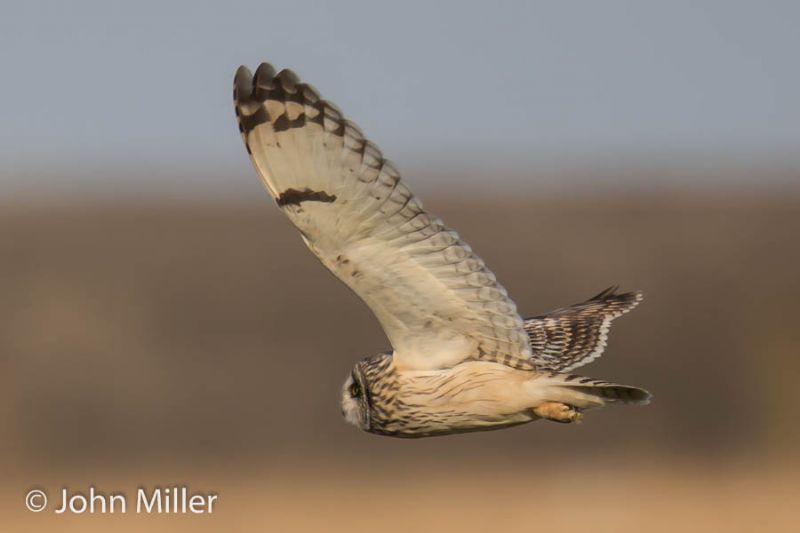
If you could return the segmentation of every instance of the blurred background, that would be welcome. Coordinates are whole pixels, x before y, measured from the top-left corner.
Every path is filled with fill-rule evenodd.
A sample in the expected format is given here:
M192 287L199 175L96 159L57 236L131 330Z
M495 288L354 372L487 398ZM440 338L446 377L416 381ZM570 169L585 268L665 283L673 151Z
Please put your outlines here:
M261 531L575 531L791 531L796 525L800 467L796 385L800 376L797 263L800 259L800 71L797 67L799 6L792 1L554 2L106 2L33 2L5 4L0 22L0 56L5 77L0 104L0 525L4 531ZM655 399L648 407L613 407L589 414L581 425L532 424L508 430L413 441L374 437L344 424L338 409L339 386L356 360L389 347L370 311L316 261L262 189L238 135L230 95L233 72L242 62L253 68L262 60L293 69L338 105L397 163L409 186L480 253L528 316L584 300L612 284L646 292L643 306L615 323L606 355L583 373L649 388ZM56 500L60 489L134 493L136 487L178 484L220 496L213 516L61 515L26 512L23 499L29 487L42 487Z

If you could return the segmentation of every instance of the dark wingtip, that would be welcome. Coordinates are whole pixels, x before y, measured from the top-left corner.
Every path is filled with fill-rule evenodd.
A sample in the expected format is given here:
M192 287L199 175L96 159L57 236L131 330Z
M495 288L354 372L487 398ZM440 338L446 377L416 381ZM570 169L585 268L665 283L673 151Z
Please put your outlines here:
M251 79L252 75L248 67L244 65L240 65L237 69L236 71L235 78L238 79L242 77L246 79Z
M612 298L620 302L624 302L637 303L642 301L644 297L642 290L637 290L625 293L616 292L619 290L619 285L614 285L609 287L586 301L591 302L600 302L608 300Z
M603 300L610 296L614 296L616 292L619 288L619 285L612 285L591 298L590 297L589 301L594 301Z
M272 81L275 76L275 69L270 63L264 62L259 65L253 77L253 85L260 88L268 89L272 88Z
M287 68L280 71L274 78L279 81L283 89L286 93L293 94L297 92L298 86L300 83L299 77L291 70Z
M239 101L246 99L252 93L252 75L250 71L246 66L242 65L236 71L234 79L234 100Z

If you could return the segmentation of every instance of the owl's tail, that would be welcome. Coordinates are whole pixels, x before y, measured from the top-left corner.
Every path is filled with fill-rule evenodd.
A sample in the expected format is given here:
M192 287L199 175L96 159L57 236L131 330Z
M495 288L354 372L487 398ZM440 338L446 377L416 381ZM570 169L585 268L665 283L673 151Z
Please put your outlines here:
M583 409L603 406L609 403L619 403L644 405L649 403L652 396L649 392L641 388L613 383L601 380L589 378L571 374L557 374L547 378L548 382L545 388L544 395L547 401L563 403L575 407Z

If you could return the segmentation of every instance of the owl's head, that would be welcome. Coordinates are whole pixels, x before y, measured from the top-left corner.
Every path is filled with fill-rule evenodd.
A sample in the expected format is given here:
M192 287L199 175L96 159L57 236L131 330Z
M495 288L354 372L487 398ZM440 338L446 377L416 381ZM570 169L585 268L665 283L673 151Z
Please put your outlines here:
M391 382L394 373L392 365L392 354L387 352L365 358L357 363L343 385L341 396L341 403L342 413L346 421L365 431L372 432L378 431L381 421L377 419L373 420L373 407L376 403L384 407L392 400L386 396L387 381ZM376 395L376 390L385 392Z
M346 421L366 431L370 430L370 392L365 378L360 368L360 363L355 365L351 373L347 378L344 383L341 394L341 403L342 413Z

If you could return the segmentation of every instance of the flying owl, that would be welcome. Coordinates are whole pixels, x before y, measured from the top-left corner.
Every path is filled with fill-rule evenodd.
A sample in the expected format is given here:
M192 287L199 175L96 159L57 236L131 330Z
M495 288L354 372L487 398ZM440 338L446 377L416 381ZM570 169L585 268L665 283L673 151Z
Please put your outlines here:
M585 410L613 403L647 404L651 396L645 389L574 375L571 371L602 355L612 320L634 308L642 300L641 292L619 293L613 287L582 303L525 320L488 267L459 236L427 211L401 180L396 168L337 107L287 69L278 72L265 62L253 74L244 65L236 72L233 93L238 124L248 153L265 186L281 210L300 231L303 241L327 268L359 296L375 314L394 350L367 357L356 363L341 392L341 409L347 421L367 432L396 437L422 437L502 428L542 419L565 423L578 421Z

